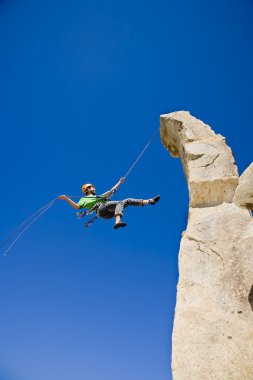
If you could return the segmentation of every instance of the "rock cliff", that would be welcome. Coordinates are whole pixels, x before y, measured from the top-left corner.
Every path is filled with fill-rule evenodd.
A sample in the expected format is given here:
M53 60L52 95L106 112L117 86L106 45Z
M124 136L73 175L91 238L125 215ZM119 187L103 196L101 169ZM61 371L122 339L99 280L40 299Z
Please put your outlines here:
M253 380L253 219L250 214L253 197L253 171L249 168L239 181L237 169L231 150L221 135L215 134L211 128L185 111L161 115L161 136L163 144L173 157L180 157L187 181L189 192L189 211L187 228L182 237L179 255L179 280L177 288L177 297L172 342L172 371L174 380L200 380L205 379L226 380Z

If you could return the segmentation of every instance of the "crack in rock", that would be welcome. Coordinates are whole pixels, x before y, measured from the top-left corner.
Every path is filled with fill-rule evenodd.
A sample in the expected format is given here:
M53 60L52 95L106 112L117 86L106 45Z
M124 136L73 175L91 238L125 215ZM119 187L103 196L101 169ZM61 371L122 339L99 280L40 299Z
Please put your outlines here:
M224 261L223 257L220 255L222 254L220 254L211 247L210 246L210 250L214 253L219 257L220 257L221 260Z
M196 239L195 237L189 235L187 236L189 240L194 241L196 242L198 247L197 249L201 252L206 253L208 255L210 255L210 251L217 255L223 262L224 260L221 254L215 250L211 247L209 242L205 242L200 239ZM205 250L203 250L203 246L201 248L201 243L207 249Z
M204 164L206 165L202 165L199 167L204 167L205 168L213 164L216 160L220 154L217 154L210 163Z

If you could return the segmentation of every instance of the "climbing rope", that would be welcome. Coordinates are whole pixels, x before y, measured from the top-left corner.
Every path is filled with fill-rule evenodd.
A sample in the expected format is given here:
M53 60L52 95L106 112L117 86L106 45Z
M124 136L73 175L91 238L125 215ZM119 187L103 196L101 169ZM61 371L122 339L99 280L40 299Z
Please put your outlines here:
M43 206L33 214L25 220L6 237L0 244L0 250L5 249L3 255L7 256L7 255L13 246L30 227L48 211L60 197L57 197ZM158 133L160 128L158 128L143 149L136 159L127 171L124 177L125 178L128 176L140 159L148 147L154 139ZM91 219L84 224L85 227L88 227L99 217L97 215ZM106 200L110 200L116 191L115 189ZM85 216L93 212L80 212L80 214L84 214L81 216ZM68 196L71 198L80 198L80 196L72 195L74 196ZM13 239L14 239L10 245L6 248L3 248Z
M2 250L4 246L12 240L20 230L22 230L14 240L3 253L6 257L8 253L12 247L23 234L41 217L49 208L53 206L53 205L58 199L58 197L57 197L42 207L29 217L25 220L15 229L9 234L5 240L1 242L0 247Z
M158 133L160 129L160 126L155 132L151 138L142 150L141 152L133 163L127 171L125 175L124 176L125 179L130 173L138 162L146 150L152 142ZM80 198L80 195L73 195L68 197L75 198ZM113 193L108 199L112 197L115 194Z
M140 159L148 147L154 139L158 133L160 129L160 126L153 135L149 141L143 149L137 158L131 166L126 173L124 177L126 178L130 173L134 167Z

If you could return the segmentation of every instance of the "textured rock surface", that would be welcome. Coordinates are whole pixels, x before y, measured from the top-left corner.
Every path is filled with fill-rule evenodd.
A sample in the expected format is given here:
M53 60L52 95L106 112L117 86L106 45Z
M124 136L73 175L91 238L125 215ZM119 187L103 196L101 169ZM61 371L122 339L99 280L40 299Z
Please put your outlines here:
M182 111L161 116L161 135L163 143L173 156L181 158L188 185L190 197L190 206L195 207L202 207L216 205L222 202L231 202L233 198L238 181L238 173L231 150L226 144L224 137L215 134L210 127L192 116L187 112Z
M181 111L161 116L161 135L163 143L173 156L181 158L189 187L190 203L188 225L181 242L179 257L179 277L173 333L172 362L173 380L200 380L204 379L231 380L253 380L253 221L248 211L240 208L232 202L238 181L237 169L230 149L220 135L216 135L209 127L186 112Z
M240 207L250 210L253 210L253 162L244 172L241 176L239 180L239 184L236 190L234 198L234 203Z

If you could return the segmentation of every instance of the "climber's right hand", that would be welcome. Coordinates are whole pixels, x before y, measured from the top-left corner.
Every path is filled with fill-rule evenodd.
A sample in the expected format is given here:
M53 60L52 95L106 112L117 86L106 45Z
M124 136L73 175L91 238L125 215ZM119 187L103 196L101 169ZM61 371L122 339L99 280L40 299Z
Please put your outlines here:
M58 198L58 199L65 200L67 199L67 196L65 195L60 195Z

